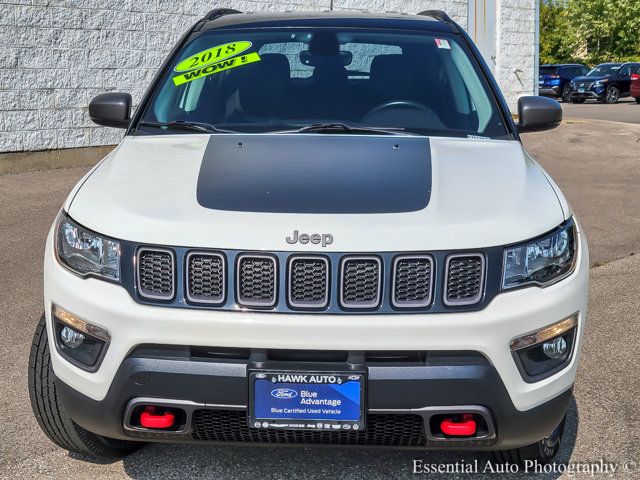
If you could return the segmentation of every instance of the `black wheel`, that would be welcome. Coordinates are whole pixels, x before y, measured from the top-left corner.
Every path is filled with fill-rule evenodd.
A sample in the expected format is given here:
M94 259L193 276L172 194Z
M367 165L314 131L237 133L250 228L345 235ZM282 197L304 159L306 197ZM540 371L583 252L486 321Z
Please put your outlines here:
M636 97L635 99L636 103L640 104L640 97Z
M562 97L563 102L570 103L571 99L571 89L569 84L566 84L564 88L562 94L561 99Z
M607 87L605 98L605 103L609 104L613 104L617 103L620 97L620 91L618 87L614 85Z
M50 440L64 449L101 460L112 460L128 454L139 448L142 444L135 442L130 442L111 439L94 434L77 425L69 416L57 395L54 380L54 375L50 362L50 357L46 327L45 317L43 314L36 329L31 348L28 371L28 386L32 409L41 428Z
M539 441L531 445L516 449L493 452L493 458L498 463L511 463L523 466L526 461L536 461L542 464L550 463L559 451L564 432L566 418L566 414L562 421L550 435Z

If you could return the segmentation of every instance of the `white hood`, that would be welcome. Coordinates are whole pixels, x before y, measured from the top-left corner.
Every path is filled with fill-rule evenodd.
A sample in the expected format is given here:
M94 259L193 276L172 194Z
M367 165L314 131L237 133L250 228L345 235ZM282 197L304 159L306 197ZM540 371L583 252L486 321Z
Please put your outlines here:
M149 244L223 249L364 252L470 249L515 243L537 236L554 228L564 220L564 213L559 199L540 166L528 157L519 142L433 137L429 139L431 162L431 189L429 203L421 210L398 213L334 214L314 213L278 213L218 210L202 206L197 197L197 188L204 156L210 139L218 136L199 135L129 136L81 183L76 193L71 195L65 207L73 219L88 228L112 237ZM295 231L311 234L332 234L335 241L324 248L310 243L290 245L284 239ZM277 135L282 148L287 148L287 135Z

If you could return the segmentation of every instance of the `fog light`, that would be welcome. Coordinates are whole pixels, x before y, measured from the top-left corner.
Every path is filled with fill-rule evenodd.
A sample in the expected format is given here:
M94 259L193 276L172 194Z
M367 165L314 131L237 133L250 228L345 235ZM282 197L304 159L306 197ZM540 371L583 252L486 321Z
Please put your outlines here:
M559 337L555 339L544 343L543 346L543 351L546 356L553 359L558 359L564 355L567 349L567 343L563 337Z
M67 347L72 348L76 348L80 346L85 339L84 335L80 333L75 331L67 326L62 329L60 336L61 340Z
M54 304L52 310L52 318L55 335L55 343L57 351L67 360L73 364L85 370L93 372L97 370L110 342L110 335L108 331L101 327L94 325Z
M552 325L514 339L510 345L515 362L524 380L529 383L541 380L563 369L570 363L578 324L578 315L575 314Z

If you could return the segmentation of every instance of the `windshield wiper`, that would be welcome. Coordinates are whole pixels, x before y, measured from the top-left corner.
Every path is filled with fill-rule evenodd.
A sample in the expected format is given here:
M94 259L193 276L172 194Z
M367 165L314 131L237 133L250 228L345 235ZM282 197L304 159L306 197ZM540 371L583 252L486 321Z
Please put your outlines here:
M235 131L222 129L210 124L202 122L193 122L181 120L174 120L176 121L165 122L145 121L141 121L137 124L140 126L165 127L169 129L180 130L194 131L206 133L236 133Z
M385 134L387 135L408 134L404 128L380 128L368 127L350 126L343 123L335 122L333 123L321 123L308 125L295 130L279 132L282 133L334 133L359 134Z

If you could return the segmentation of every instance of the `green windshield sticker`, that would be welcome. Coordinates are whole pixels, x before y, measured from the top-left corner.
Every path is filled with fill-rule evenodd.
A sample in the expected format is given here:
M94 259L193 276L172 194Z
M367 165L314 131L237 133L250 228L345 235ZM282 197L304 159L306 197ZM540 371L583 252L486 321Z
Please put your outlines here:
M260 61L261 59L257 52L253 52L248 54L238 56L201 68L186 72L177 76L173 77L174 86L178 86L218 72Z
M213 64L237 55L249 49L253 44L249 41L237 41L216 46L195 54L181 61L174 69L177 72L185 72Z

